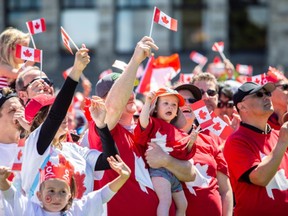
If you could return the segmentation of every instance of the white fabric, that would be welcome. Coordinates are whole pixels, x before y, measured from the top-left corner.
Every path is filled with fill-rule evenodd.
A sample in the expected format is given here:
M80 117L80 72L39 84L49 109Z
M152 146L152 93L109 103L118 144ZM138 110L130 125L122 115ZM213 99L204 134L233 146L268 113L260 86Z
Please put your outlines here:
M11 144L6 144L0 143L0 166L6 166L11 168L13 164L14 160L16 156L17 150L17 145L19 145L15 143Z

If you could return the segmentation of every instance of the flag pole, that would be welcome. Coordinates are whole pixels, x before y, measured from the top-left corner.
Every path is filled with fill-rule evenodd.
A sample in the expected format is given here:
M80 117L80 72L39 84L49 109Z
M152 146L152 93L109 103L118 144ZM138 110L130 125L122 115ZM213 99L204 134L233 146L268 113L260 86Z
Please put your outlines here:
M36 49L36 47L33 37L31 33L27 22L26 21L26 25L31 39L34 49Z
M42 76L42 71L43 57L43 50L41 50L40 55L40 80Z
M155 13L156 7L154 7L154 10L152 18L152 22L151 23L149 37L153 36L152 35L152 32L154 20Z
M68 37L72 44L73 44L77 51L79 51L79 49L77 45L76 45L72 39L67 33L61 25L61 28L65 33Z
M227 59L223 52L221 51L220 51L218 43L215 43L217 49L220 55L223 60L223 61Z

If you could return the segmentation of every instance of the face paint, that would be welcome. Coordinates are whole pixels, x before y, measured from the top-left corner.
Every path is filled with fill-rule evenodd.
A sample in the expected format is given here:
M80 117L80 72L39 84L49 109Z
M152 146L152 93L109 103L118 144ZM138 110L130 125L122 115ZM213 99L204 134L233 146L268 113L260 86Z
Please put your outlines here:
M47 195L45 198L46 203L51 203L52 199L50 195Z

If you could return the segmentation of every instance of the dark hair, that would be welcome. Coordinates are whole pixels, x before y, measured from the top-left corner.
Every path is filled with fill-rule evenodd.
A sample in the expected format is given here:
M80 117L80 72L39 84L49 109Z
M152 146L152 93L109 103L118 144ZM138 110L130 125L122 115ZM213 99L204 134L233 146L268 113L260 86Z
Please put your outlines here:
M31 133L33 131L41 125L45 120L49 112L50 106L46 106L42 107L36 115L32 122L30 130Z

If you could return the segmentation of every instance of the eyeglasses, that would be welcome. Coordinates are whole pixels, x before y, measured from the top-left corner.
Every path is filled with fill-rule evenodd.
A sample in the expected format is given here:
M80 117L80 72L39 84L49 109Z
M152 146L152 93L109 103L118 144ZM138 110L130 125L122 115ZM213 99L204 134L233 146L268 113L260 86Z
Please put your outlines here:
M288 84L279 84L281 85L276 85L276 87L282 87L280 88L284 91L287 91L288 89Z
M217 107L220 108L226 107L227 108L233 108L234 104L232 100L224 102L223 101L219 101Z
M185 101L191 104L196 102L198 100L194 98L184 98Z
M259 98L261 98L265 95L269 97L271 97L271 92L263 91L265 92L258 91L260 92L258 92L253 95Z
M53 87L53 82L47 78L45 77L43 78L36 78L31 81L25 86L24 86L22 90L25 91L26 91L29 86L34 82L37 80L42 80L51 87L52 85Z
M216 95L217 93L217 91L215 90L207 89L209 90L205 91L202 89L200 89L202 95L204 95L206 92L208 96L212 96L211 97Z

